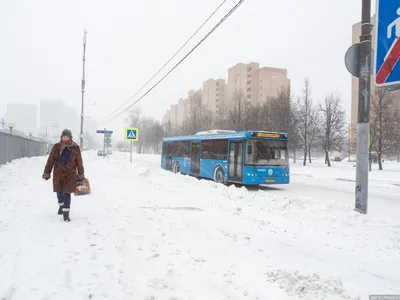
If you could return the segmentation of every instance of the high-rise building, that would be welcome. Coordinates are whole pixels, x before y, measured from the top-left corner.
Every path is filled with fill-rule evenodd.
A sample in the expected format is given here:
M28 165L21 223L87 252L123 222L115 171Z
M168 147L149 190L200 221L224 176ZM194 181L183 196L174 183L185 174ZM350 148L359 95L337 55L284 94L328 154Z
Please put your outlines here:
M228 69L227 96L226 94L227 104L231 103L235 93L242 93L242 95L246 100L250 102L257 101L257 97L258 85L257 87L258 81L257 71L259 68L259 63L251 63L247 64L239 63L234 66Z
M231 103L232 99L234 96L235 92L242 92L243 96L248 103L253 105L267 101L268 98L277 96L281 89L285 89L290 88L290 79L287 78L287 70L278 68L264 67L260 68L258 63L250 63L248 64L240 63L235 66L228 69L227 97L227 103Z
M7 110L5 116L5 122L15 122L15 129L28 135L30 133L36 135L38 130L37 129L37 109L36 105L31 104L17 103L8 103L7 106Z
M63 101L59 100L42 100L40 106L40 129L41 133L49 139L55 140L59 139L61 133L63 129L67 128L71 130L73 135L76 140L79 140L80 128L80 120L77 114L77 109L73 107L67 107Z
M226 84L224 79L209 79L203 83L202 96L202 102L205 107L215 116L216 115L224 114L225 110L226 101L225 96L226 98Z
M61 126L61 121L63 118L63 112L65 109L65 105L63 101L57 100L42 100L40 104L40 132L44 133L47 139L52 139L59 136L60 132L62 131Z
M167 123L172 122L171 119L171 109L169 108L165 113L162 119L162 124L169 124Z
M187 98L186 99L180 98L178 101L178 113L177 124L179 125L183 124L183 123L188 116L189 112L189 102Z
M177 125L179 125L178 120L178 105L176 104L171 106L171 120L172 124Z
M287 70L283 69L267 67L263 67L258 70L258 84L259 88L258 92L257 99L259 103L266 102L269 97L277 97L283 88L286 92L290 87L290 79L287 78Z
M358 112L358 104L359 82L358 78L352 76L351 93L351 122L350 143L351 145L350 150L352 154L356 153L357 128ZM352 25L352 44L360 43L361 27L361 23L359 22ZM397 92L393 92L396 102L396 107L393 109L398 109L400 114L400 91L395 91ZM373 79L371 75L371 101L376 89L373 83ZM375 50L375 30L372 30L372 45L372 49ZM375 29L376 21L376 15L374 14L371 18L371 24L373 24ZM373 64L374 59L373 57L372 64ZM371 104L371 109L373 108Z

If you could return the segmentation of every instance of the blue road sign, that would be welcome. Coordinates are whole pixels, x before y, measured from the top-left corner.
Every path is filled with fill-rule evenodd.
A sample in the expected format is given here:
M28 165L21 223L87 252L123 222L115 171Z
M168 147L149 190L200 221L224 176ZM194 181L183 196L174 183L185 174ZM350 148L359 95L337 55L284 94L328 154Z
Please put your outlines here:
M125 128L125 140L133 142L137 142L138 140L138 129L136 128Z
M97 133L102 134L111 134L114 132L110 130L97 130Z
M399 1L389 0L377 0L376 26L375 31L376 47L374 63L374 85L378 87L391 86L400 84L400 63L398 62L400 57L400 5Z

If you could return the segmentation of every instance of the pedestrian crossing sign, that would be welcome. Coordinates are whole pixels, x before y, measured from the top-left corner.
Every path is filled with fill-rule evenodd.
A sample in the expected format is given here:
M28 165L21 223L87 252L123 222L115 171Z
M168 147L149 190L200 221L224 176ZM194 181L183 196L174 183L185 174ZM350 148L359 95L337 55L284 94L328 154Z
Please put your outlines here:
M376 11L375 40L376 48L374 62L374 85L377 87L392 87L400 85L400 8L399 1L387 0L378 0Z
M125 128L125 140L132 142L137 142L138 140L138 129L136 128Z

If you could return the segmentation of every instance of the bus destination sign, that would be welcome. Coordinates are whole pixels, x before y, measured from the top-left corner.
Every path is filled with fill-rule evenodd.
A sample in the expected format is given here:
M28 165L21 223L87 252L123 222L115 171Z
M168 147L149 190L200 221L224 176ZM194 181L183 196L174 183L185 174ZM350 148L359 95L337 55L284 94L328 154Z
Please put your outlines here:
M268 133L260 132L256 132L252 135L256 137L271 138L275 138L280 139L278 138L283 138L286 136L276 133Z

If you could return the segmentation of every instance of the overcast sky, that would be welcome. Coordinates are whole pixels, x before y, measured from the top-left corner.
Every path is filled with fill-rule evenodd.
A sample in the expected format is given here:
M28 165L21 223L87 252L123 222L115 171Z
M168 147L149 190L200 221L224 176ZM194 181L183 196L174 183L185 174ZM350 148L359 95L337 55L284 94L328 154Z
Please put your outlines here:
M4 116L7 102L35 103L39 106L40 99L61 99L71 106L79 107L81 98L80 83L82 72L82 40L84 28L88 29L87 48L87 81L85 98L87 103L97 102L96 106L87 107L85 114L98 120L102 119L129 99L166 61L199 26L222 0L116 0L112 1L98 0L2 0L0 7L0 117ZM261 66L287 68L293 93L300 93L305 76L310 77L314 102L322 100L326 93L338 90L342 95L346 109L350 115L350 96L351 78L344 65L344 55L351 42L351 26L361 19L361 1L337 0L245 0L244 4L208 39L162 83L139 103L145 114L160 119L171 103L176 103L179 97L185 97L190 89L202 88L202 82L208 78L227 77L227 69L239 62L259 62ZM226 13L239 0L228 0L221 10L173 62L177 62ZM125 114L106 126L121 132L124 123Z

